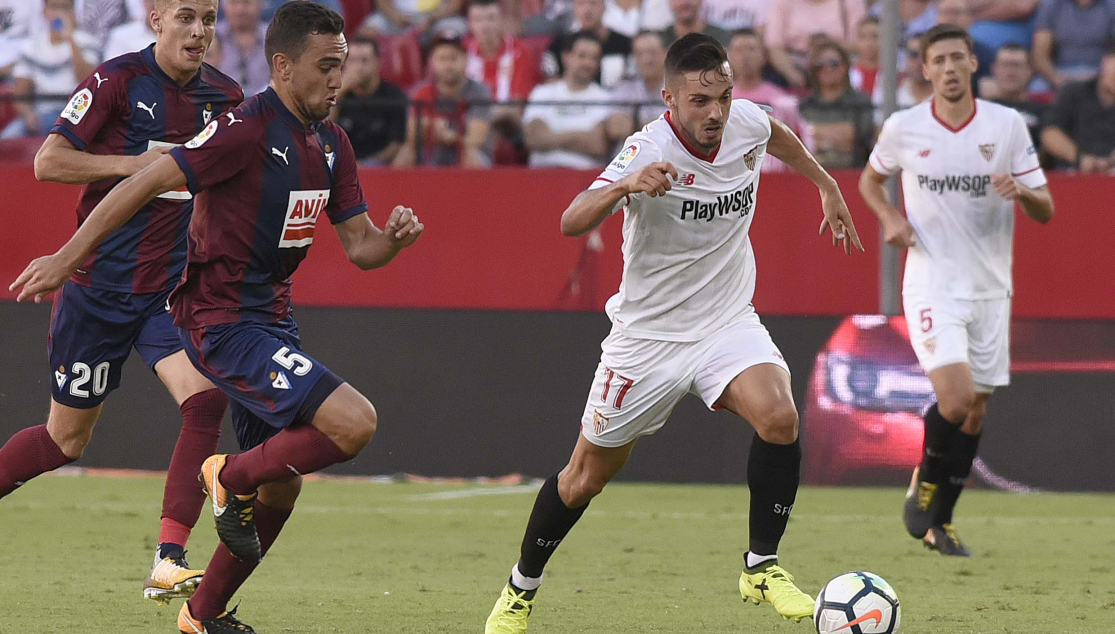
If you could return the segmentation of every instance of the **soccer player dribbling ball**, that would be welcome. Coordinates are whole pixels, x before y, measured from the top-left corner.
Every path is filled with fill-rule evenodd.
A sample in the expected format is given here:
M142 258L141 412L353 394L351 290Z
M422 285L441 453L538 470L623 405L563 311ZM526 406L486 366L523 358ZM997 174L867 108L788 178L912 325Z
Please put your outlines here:
M202 462L216 450L228 399L194 368L187 357L166 304L170 292L180 278L186 259L186 226L193 205L189 191L170 191L145 203L139 213L113 231L104 233L75 267L54 304L48 342L51 372L52 404L47 424L18 431L0 450L0 498L28 480L81 458L108 394L119 386L122 369L132 347L166 386L182 411L183 424L167 474L159 539L154 563L145 582L144 596L161 602L191 595L204 572L188 568L184 548L206 500L195 479ZM202 61L213 39L218 10L217 0L157 0L149 17L157 39L153 46L106 61L80 84L35 158L37 179L84 185L77 210L79 222L85 222L92 209L125 177L131 176L166 153L171 146L188 141L215 117L244 100L237 83Z
M281 5L268 28L265 46L272 72L270 88L212 121L198 136L115 188L98 206L71 240L55 254L33 261L17 281L22 297L40 295L57 287L95 244L155 195L184 186L196 195L187 270L169 302L191 362L233 401L233 420L243 454L209 456L200 470L211 501L221 542L194 596L180 610L178 626L186 634L221 634L253 631L227 610L227 603L270 548L293 509L303 476L354 457L370 440L378 424L375 409L367 399L302 350L290 303L290 277L309 250L320 214L334 225L348 258L363 270L383 266L420 236L424 228L410 208L395 207L381 232L370 220L349 139L337 125L325 120L336 100L347 50L342 16L319 4L297 0Z
M995 388L1009 384L1009 339L1012 249L1015 201L1032 220L1045 224L1053 217L1054 205L1023 117L1013 109L973 98L970 80L977 64L971 36L961 27L942 23L921 36L923 71L933 85L933 98L888 118L860 180L860 191L880 221L884 238L893 247L908 249L903 289L904 310L913 349L932 383L938 400L925 413L924 455L913 476L904 507L904 519L908 533L944 555L967 556L971 554L952 527L953 512L975 459L989 399ZM906 218L888 200L882 185L888 176L902 171Z
M678 401L689 392L698 395L710 408L724 408L748 420L755 429L748 464L750 546L738 587L744 600L771 603L783 617L799 620L813 615L814 602L779 564L778 549L797 495L801 457L796 409L792 399L788 367L751 305L755 281L755 262L748 235L756 202L760 168L767 153L808 177L820 190L824 216L820 231L830 230L846 251L862 249L845 202L834 180L822 169L791 131L751 102L732 99L732 73L723 47L712 37L692 33L674 42L667 54L663 95L668 112L625 141L624 148L590 188L574 199L561 218L562 233L574 236L590 231L615 212L624 209L624 271L621 289L606 305L614 329L602 344L603 352L581 421L581 432L568 465L543 483L529 519L518 562L486 623L485 634L520 634L525 632L547 561L595 497L625 464L638 438L659 430Z

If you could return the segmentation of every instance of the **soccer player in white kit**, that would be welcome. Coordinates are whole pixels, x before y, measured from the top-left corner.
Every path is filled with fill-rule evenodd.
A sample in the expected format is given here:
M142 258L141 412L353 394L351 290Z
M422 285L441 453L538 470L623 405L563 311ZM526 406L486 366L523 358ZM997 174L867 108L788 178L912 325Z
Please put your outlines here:
M925 414L925 453L914 474L903 512L908 533L945 555L971 556L952 528L952 514L975 458L989 398L995 387L1009 384L1009 340L1012 250L1015 202L1019 203L1027 216L1043 224L1053 218L1053 202L1024 120L1012 109L972 97L971 76L977 67L972 38L960 27L942 23L921 36L923 71L933 85L933 98L887 119L860 182L861 194L878 217L887 243L908 250L903 287L904 310L913 349L932 383L938 400ZM906 218L887 200L883 184L888 176L901 171Z
M862 249L845 202L834 180L822 169L792 132L750 101L732 99L732 73L723 47L712 37L691 33L670 46L665 64L667 114L627 139L620 153L589 188L574 199L560 219L564 235L582 236L622 208L624 273L619 292L606 305L614 329L602 344L603 352L582 418L580 435L568 465L542 485L528 523L519 561L486 623L485 634L521 634L525 631L545 564L588 505L625 464L637 439L661 428L679 399L692 392L709 406L726 409L746 418L757 432L751 444L747 475L750 492L750 544L739 586L744 600L771 603L782 616L799 620L813 615L814 600L795 586L790 575L778 565L777 550L796 498L801 455L788 367L751 305L756 267L748 233L755 207L760 169L767 153L807 176L820 190L824 215L819 232L830 230L846 251Z

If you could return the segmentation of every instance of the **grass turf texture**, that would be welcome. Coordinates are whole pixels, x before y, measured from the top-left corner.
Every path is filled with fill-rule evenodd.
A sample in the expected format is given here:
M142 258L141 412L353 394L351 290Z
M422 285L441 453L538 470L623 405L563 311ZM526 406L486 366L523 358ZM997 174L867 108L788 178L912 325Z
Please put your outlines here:
M1019 495L976 491L964 495L957 524L976 555L972 560L944 559L904 534L899 518L903 492L893 489L803 489L782 548L783 562L804 589L815 595L825 581L847 570L872 570L890 581L900 596L906 634L1115 632L1115 495ZM535 490L527 487L478 487L470 485L380 484L345 481L307 482L299 507L271 554L235 600L243 600L239 615L262 633L478 633L514 563ZM745 544L747 495L744 487L614 484L593 505L552 561L532 619L531 634L645 632L746 634L813 631L810 623L793 624L779 619L771 607L744 604L736 589ZM0 503L0 633L111 632L115 634L174 632L180 600L165 608L141 599L141 587L155 544L162 486L160 478L46 477L34 481ZM216 542L208 506L190 545L190 562L203 567Z

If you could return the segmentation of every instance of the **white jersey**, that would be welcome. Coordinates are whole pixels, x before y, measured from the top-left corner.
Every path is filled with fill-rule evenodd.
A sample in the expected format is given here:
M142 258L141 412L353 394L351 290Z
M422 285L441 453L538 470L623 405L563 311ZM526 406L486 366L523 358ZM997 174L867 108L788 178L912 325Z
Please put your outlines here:
M627 139L622 150L590 188L600 188L625 177L652 162L665 161L675 165L680 178L663 198L638 193L620 201L615 209L624 209L623 246L624 270L619 292L607 302L606 311L615 328L628 337L682 342L699 340L748 313L755 286L755 261L748 235L757 197L759 173L772 130L766 113L748 100L734 100L731 107L719 150L710 158L689 149L676 130L668 112Z
M1000 197L990 182L992 174L1009 173L1025 187L1036 188L1047 183L1022 115L1010 108L977 99L972 118L955 130L937 117L931 100L895 114L886 121L869 161L874 171L887 175L900 171L907 218L914 229L916 246L908 250L903 291L971 300L1005 298L1012 294L1012 249L1015 203Z

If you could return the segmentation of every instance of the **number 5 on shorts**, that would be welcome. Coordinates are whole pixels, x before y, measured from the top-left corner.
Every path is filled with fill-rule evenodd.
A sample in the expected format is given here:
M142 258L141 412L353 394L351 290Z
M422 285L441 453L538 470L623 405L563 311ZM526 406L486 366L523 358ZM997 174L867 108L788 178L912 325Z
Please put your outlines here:
M922 333L928 333L933 327L933 321L930 308L920 310L919 316L920 314L920 322Z
M623 400L635 381L617 374L610 369L606 368L607 372L606 378L601 396L601 401L608 405L608 399L613 387L613 382L617 383L615 391L613 406L616 410L621 410Z
M285 369L293 369L293 373L297 376L304 376L312 369L313 365L311 361L304 356L297 353L292 353L288 347L284 346L273 355L272 359Z

